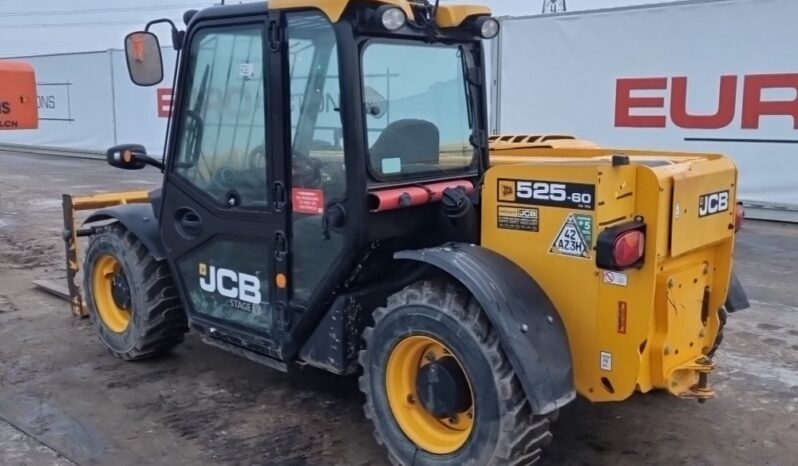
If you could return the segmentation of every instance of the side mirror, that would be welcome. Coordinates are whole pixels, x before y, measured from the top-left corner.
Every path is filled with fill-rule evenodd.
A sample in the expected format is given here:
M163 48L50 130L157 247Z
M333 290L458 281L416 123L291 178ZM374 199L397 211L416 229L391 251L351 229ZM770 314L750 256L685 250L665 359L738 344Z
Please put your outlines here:
M387 113L388 107L388 102L386 98L373 88L369 86L365 86L364 91L364 104L366 113L378 119L383 117Z
M147 156L145 147L139 144L123 144L109 148L106 153L106 159L108 164L114 167L129 170L138 170L143 168L147 165L151 165L161 169L163 168L163 164L159 161Z
M158 38L153 33L142 31L137 31L127 35L125 39L125 49L129 74L132 81L139 86L151 86L160 83L163 78L163 66L161 52Z

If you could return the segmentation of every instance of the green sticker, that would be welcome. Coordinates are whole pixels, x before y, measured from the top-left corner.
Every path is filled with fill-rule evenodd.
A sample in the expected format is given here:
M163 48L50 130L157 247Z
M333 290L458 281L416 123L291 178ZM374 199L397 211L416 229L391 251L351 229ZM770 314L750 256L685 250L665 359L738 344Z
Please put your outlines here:
M575 214L574 217L580 232L583 238L587 244L588 248L592 248L593 244L592 238L593 234L593 221L592 216L587 215L583 215Z

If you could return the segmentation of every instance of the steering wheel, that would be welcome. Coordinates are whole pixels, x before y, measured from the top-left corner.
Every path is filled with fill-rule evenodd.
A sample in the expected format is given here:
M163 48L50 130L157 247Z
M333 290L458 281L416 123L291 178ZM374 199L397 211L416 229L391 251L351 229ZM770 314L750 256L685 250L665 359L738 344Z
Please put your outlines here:
M323 184L323 178L322 171L323 163L320 161L294 149L292 151L292 185L307 188L320 188Z
M303 153L295 149L292 149L292 184L295 186L309 188L319 188L323 185L322 162ZM265 145L260 145L251 150L248 156L248 163L250 170L265 170L266 160Z

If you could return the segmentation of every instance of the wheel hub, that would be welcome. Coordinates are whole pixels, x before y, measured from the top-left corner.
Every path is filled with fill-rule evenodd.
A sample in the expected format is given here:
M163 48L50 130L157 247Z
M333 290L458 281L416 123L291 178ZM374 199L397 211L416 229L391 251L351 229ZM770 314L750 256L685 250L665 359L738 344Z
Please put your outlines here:
M386 393L393 416L405 435L421 449L432 454L445 455L454 453L466 444L473 430L476 408L473 398L471 385L463 368L456 355L440 340L426 335L409 335L401 340L393 349L386 366Z
M457 414L467 410L472 404L470 391L467 379L456 359L450 356L445 356L420 368L416 382L416 390L420 402L425 409L436 418L443 419L455 418Z
M131 298L129 284L124 274L121 270L115 274L112 279L112 295L114 303L120 308L128 310L131 306Z
M104 255L96 259L91 278L95 308L101 320L110 331L117 333L122 333L127 330L130 324L132 313L132 303L130 286L123 270L120 261L111 255Z

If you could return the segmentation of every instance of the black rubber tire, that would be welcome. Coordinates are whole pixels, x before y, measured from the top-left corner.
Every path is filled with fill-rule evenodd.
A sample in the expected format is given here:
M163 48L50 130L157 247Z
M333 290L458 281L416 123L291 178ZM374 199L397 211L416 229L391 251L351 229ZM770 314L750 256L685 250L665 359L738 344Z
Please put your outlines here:
M718 333L711 349L707 355L711 358L715 355L723 340L724 334L724 329L728 320L728 313L725 308L721 307L718 311L719 322L719 328Z
M542 449L551 442L550 420L557 416L534 416L513 368L502 348L498 338L477 301L464 288L451 282L438 280L418 282L389 297L386 307L378 308L374 313L374 327L367 328L363 335L366 345L358 357L363 370L359 386L366 396L365 414L374 424L376 441L388 449L390 462L398 466L496 466L503 465L518 466L535 464L541 457ZM476 406L473 432L466 443L456 452L446 455L435 455L418 448L404 433L394 418L387 397L385 383L388 358L399 341L412 334L422 334L434 337L450 348L462 365L471 383Z
M139 360L166 353L183 341L188 330L186 315L181 305L178 293L166 262L156 260L139 240L121 224L115 223L101 228L90 240L84 264L84 282L85 296L90 318L97 330L101 341L114 355L124 360ZM117 333L108 328L98 314L94 297L92 276L97 259L109 254L119 260L130 287L132 313L131 322L122 333Z

